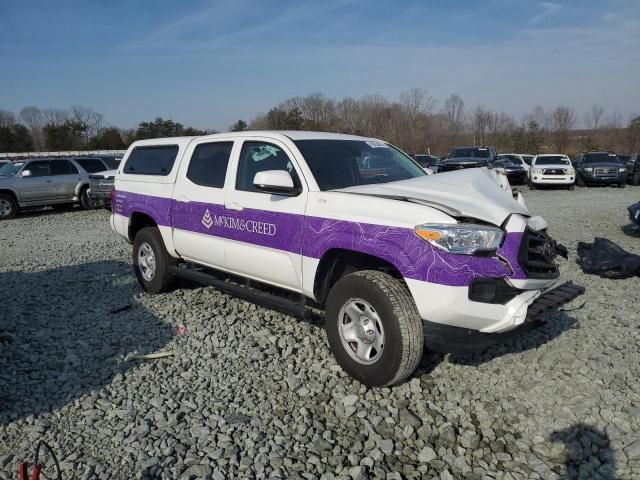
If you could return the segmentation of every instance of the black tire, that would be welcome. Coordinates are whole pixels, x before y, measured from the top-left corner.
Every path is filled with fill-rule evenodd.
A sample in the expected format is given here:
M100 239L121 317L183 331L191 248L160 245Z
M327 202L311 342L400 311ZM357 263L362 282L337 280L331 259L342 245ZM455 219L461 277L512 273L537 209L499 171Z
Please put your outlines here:
M18 211L18 207L17 203L14 198L10 195L4 194L0 194L0 221L5 220L11 219L15 217Z
M639 170L635 172L634 173L632 177L631 184L635 186L639 186L640 184L640 170Z
M367 386L389 386L401 382L413 373L422 357L424 341L423 332L423 324L412 297L404 283L388 274L377 271L366 270L353 273L342 277L332 288L327 297L325 327L330 347L338 363L350 375ZM350 346L343 344L338 324L344 320L339 318L341 309L355 299L360 299L368 302L378 316L384 332L384 341L379 358L370 364L362 364L355 360L347 350Z
M529 182L529 186L530 190L535 190L537 188L535 184L530 180Z
M136 234L133 245L132 259L134 271L139 283L147 293L154 294L165 292L171 288L174 280L173 276L169 274L168 270L169 266L175 264L175 260L167 252L160 233L156 227L148 227L142 229ZM142 270L139 260L140 251L144 245L148 245L153 252L154 257L155 271L151 278L146 278Z
M574 190L575 188L575 184L571 184L567 186L567 189L570 190Z
M89 196L88 191L89 193L89 188L87 187L83 187L80 192L80 205L83 209L87 210L91 210L96 208L95 202L93 202Z
M580 175L577 175L576 178L576 182L575 182L578 187L585 187L586 185L586 184Z
M626 182L624 183L620 183L618 184L618 188L626 188Z

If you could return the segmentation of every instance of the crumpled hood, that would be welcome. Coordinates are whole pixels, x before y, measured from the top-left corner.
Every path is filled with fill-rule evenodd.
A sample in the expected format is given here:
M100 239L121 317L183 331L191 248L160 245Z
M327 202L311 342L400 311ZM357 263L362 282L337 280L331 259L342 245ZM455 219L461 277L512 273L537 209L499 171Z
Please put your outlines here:
M526 207L515 200L510 192L503 190L498 182L496 172L487 168L475 168L454 171L383 184L375 184L350 187L338 190L343 192L384 196L406 197L429 202L434 202L459 211L462 216L478 219L498 226L502 224L507 217L512 214L530 215Z

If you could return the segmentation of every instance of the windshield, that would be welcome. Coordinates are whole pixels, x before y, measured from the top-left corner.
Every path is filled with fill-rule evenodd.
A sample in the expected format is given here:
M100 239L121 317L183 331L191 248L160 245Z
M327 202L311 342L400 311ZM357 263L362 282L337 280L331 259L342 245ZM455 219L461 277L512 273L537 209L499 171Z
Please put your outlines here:
M535 166L542 165L569 165L570 161L566 158L561 156L550 156L548 157L537 157L535 161Z
M515 163L513 162L508 158L500 158L500 159L494 162L494 166L515 166Z
M461 157L484 158L490 158L491 156L489 149L485 148L455 148L448 157L452 158Z
M587 163L610 162L618 162L618 158L615 154L603 152L604 153L595 153L585 154L583 158L583 163Z
M102 159L107 165L110 169L114 170L118 168L119 164L120 164L121 158L114 158L106 157Z
M522 159L524 160L526 164L531 165L531 163L534 157L533 155L521 155Z
M423 169L407 156L395 148L386 143L379 140L299 140L294 142L304 157L319 187L323 191L377 183L384 183L414 178L427 175Z
M0 167L0 177L11 177L16 175L16 174L24 164L24 162L16 162L14 163L8 163Z

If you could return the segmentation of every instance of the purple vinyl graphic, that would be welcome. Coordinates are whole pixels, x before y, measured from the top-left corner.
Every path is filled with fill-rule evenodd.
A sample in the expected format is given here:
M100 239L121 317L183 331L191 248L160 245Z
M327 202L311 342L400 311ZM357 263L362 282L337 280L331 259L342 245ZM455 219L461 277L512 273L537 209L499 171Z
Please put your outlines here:
M364 253L384 259L396 267L405 278L453 286L466 286L475 278L498 277L523 279L527 277L518 264L517 255L522 238L522 233L507 233L504 241L497 253L504 261L496 257L485 257L453 254L440 250L417 236L412 229L306 216L302 215L245 208L242 212L228 210L222 205L197 202L180 202L165 198L117 191L114 212L127 217L134 212L146 213L160 225L239 241L290 252L318 259L331 249L344 249Z

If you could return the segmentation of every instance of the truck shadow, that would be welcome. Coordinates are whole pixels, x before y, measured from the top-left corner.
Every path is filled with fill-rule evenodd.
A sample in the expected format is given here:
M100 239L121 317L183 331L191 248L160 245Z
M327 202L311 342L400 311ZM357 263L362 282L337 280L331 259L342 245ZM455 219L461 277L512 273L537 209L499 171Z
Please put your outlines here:
M614 451L610 445L610 440L607 434L587 424L578 423L568 428L552 432L549 439L554 443L560 443L564 447L562 456L564 460L556 471L560 480L571 480L581 478L597 478L603 480L614 480L616 467Z
M59 409L88 393L110 383L115 375L134 367L136 363L122 361L125 355L132 352L147 353L155 351L166 345L173 336L172 328L133 301L133 296L140 291L131 274L130 265L115 261L103 261L64 267L38 272L0 272L0 425L28 416Z
M553 313L547 313L543 319L533 322L514 331L499 335L497 343L484 350L475 353L461 354L450 354L449 361L453 363L477 366L507 354L520 353L530 350L536 349L558 337L570 329L579 328L577 320L566 312L561 310Z

